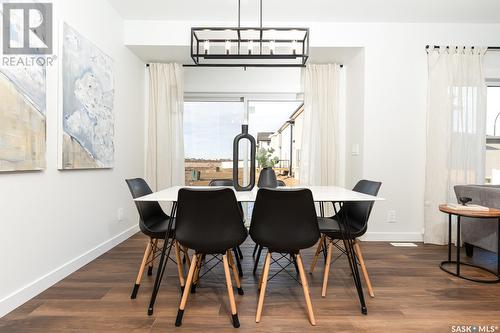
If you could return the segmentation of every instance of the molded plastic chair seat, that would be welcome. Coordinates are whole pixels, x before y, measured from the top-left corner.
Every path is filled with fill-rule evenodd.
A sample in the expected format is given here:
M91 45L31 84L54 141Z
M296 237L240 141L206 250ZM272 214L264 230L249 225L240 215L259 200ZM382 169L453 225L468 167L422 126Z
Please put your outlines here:
M233 324L234 328L240 326L231 281L230 268L232 269L238 293L243 296L243 292L236 267L233 262L231 250L243 243L247 236L247 231L244 225L242 212L239 207L233 190L228 188L212 189L203 189L181 188L178 193L176 240L181 244L195 251L189 270L183 295L180 303L175 325L181 327L184 310L191 287L196 285L205 255L214 254L222 254L222 260L224 268Z
M145 267L149 264L148 275L152 275L153 265L156 255L162 249L158 244L159 240L164 240L168 229L170 218L162 209L158 202L142 201L134 201L139 214L139 226L142 233L149 237L140 268L132 291L131 298L135 300L140 285ZM152 191L144 179L139 178L127 179L126 181L133 198L141 197L152 193ZM172 238L175 234L175 220L174 218L172 228L168 238ZM179 279L182 289L184 279L179 272ZM180 258L180 249L176 243L176 253ZM182 265L179 261L177 264L180 266Z
M304 270L300 250L313 246L318 240L320 236L312 193L309 189L300 189L286 190L262 188L258 191L254 207L250 229L250 234L255 243L262 247L268 248L260 283L260 294L257 309L256 322L260 322L262 313L265 294L273 252L290 254L294 259L300 278L303 290L310 323L315 326L315 320L306 276Z
M333 233L340 232L340 227L339 222L335 219L331 217L318 217L318 223L319 229L321 233Z
M318 224L320 232L331 238L336 239L341 239L343 235L342 234L342 230L339 224L339 221L334 217L318 217ZM363 235L366 232L363 230L357 230L351 227L351 238L354 239Z
M269 249L270 252L289 253L297 253L299 250L308 248L316 244L319 237L318 227L316 223L312 194L309 190L301 189L288 190L274 189L259 189L254 209L250 231L252 239L258 244ZM311 220L312 215L314 223L309 223Z
M361 201L357 202L345 202L335 216L323 218L318 218L318 226L322 235L310 268L310 272L313 273L321 250L325 253L325 266L322 290L322 297L326 297L326 294L333 250L337 240L343 240L345 245L348 242L352 242L354 258L354 262L359 261L365 281L367 285L370 296L374 298L374 293L361 250L357 238L366 233L368 222L374 202L372 201ZM354 186L353 191L375 196L377 195L382 183L366 180L361 180ZM350 234L350 239L348 239L348 233L341 229L338 220L346 217Z
M226 233L222 231L213 229L210 223L211 222L208 218L206 221L200 221L200 226L195 230L191 231L192 233L201 236L195 240L185 237L185 231L182 229L176 233L176 238L181 245L193 250L197 253L210 254L222 254L226 253L227 249L231 249L240 245L244 242L247 237L246 229L242 229L241 233L236 237L230 233Z
M154 217L149 219L149 223L147 226L141 223L140 226L140 230L146 235L152 238L157 238L161 239L165 238L165 235L167 231L169 222L170 221L170 217L157 216L159 217ZM172 238L175 234L175 225L176 221L174 217L172 227L169 238Z

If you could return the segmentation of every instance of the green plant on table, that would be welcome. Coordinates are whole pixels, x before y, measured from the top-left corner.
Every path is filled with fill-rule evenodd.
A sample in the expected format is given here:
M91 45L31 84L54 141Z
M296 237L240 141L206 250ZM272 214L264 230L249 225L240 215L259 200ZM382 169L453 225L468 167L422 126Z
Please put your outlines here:
M273 168L279 161L279 157L275 156L273 158L273 154L275 150L272 148L259 148L257 152L256 157L258 163L260 167L265 168Z

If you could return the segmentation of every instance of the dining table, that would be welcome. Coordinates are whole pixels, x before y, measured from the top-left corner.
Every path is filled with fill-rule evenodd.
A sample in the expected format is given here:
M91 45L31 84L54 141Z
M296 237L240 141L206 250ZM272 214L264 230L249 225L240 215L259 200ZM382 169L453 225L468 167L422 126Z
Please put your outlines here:
M367 314L367 310L358 268L357 258L354 249L353 240L350 233L349 220L347 214L343 214L342 205L347 202L372 202L384 200L383 198L369 195L337 186L289 186L277 189L284 191L296 189L309 189L312 194L314 202L318 203L320 216L324 218L325 210L324 203L332 202L335 213L339 218L347 254L349 264L361 307L361 314ZM170 219L159 262L156 276L148 310L148 315L152 315L157 295L159 291L174 239L169 240L168 236L171 232L173 220L176 215L178 192L181 188L190 188L197 189L214 190L218 188L230 188L234 190L235 195L237 202L253 202L257 199L258 188L256 187L249 191L236 191L232 186L172 186L162 190L134 199L136 201L153 201L161 203L172 203L171 210Z

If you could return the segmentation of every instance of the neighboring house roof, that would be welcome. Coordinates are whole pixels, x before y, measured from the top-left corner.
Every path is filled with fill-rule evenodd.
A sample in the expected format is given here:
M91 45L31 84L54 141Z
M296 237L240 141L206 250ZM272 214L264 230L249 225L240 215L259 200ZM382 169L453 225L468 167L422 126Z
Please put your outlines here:
M257 142L270 142L271 140L271 138L270 138L273 133L274 132L260 132L258 133L257 134Z

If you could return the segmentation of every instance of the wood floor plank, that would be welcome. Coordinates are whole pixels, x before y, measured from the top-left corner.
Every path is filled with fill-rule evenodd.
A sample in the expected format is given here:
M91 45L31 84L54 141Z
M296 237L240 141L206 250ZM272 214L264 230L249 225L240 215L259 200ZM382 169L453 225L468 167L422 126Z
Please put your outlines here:
M321 288L324 265L322 256L318 261L315 273L307 275L317 326L311 327L308 320L301 287L284 272L268 282L265 304L265 314L259 324L255 324L255 310L257 306L259 275L252 276L253 257L253 241L247 240L242 247L244 258L241 263L245 274L241 281L245 296L234 294L241 325L239 332L352 332L451 332L451 325L487 325L500 326L500 284L480 284L458 279L441 271L438 266L447 254L447 247L420 244L415 248L397 248L383 242L362 242L364 257L376 295L375 299L367 298L368 316L362 315L347 260L343 257L334 262L331 268L327 297L321 298ZM155 276L144 275L136 300L130 300L130 294L143 253L146 237L139 233L69 276L14 311L0 319L0 332L16 333L63 332L218 332L236 332L231 323L230 311L222 264L202 278L195 294L189 296L182 327L175 328L174 323L180 298L176 266L170 262L158 297L154 315L147 316L147 307ZM494 269L496 257L483 251L476 251L474 261ZM312 260L315 248L302 252L304 264L307 268ZM278 266L271 266L270 277L279 270ZM469 271L476 276L487 276L479 272ZM288 269L291 274L295 274L292 264Z

